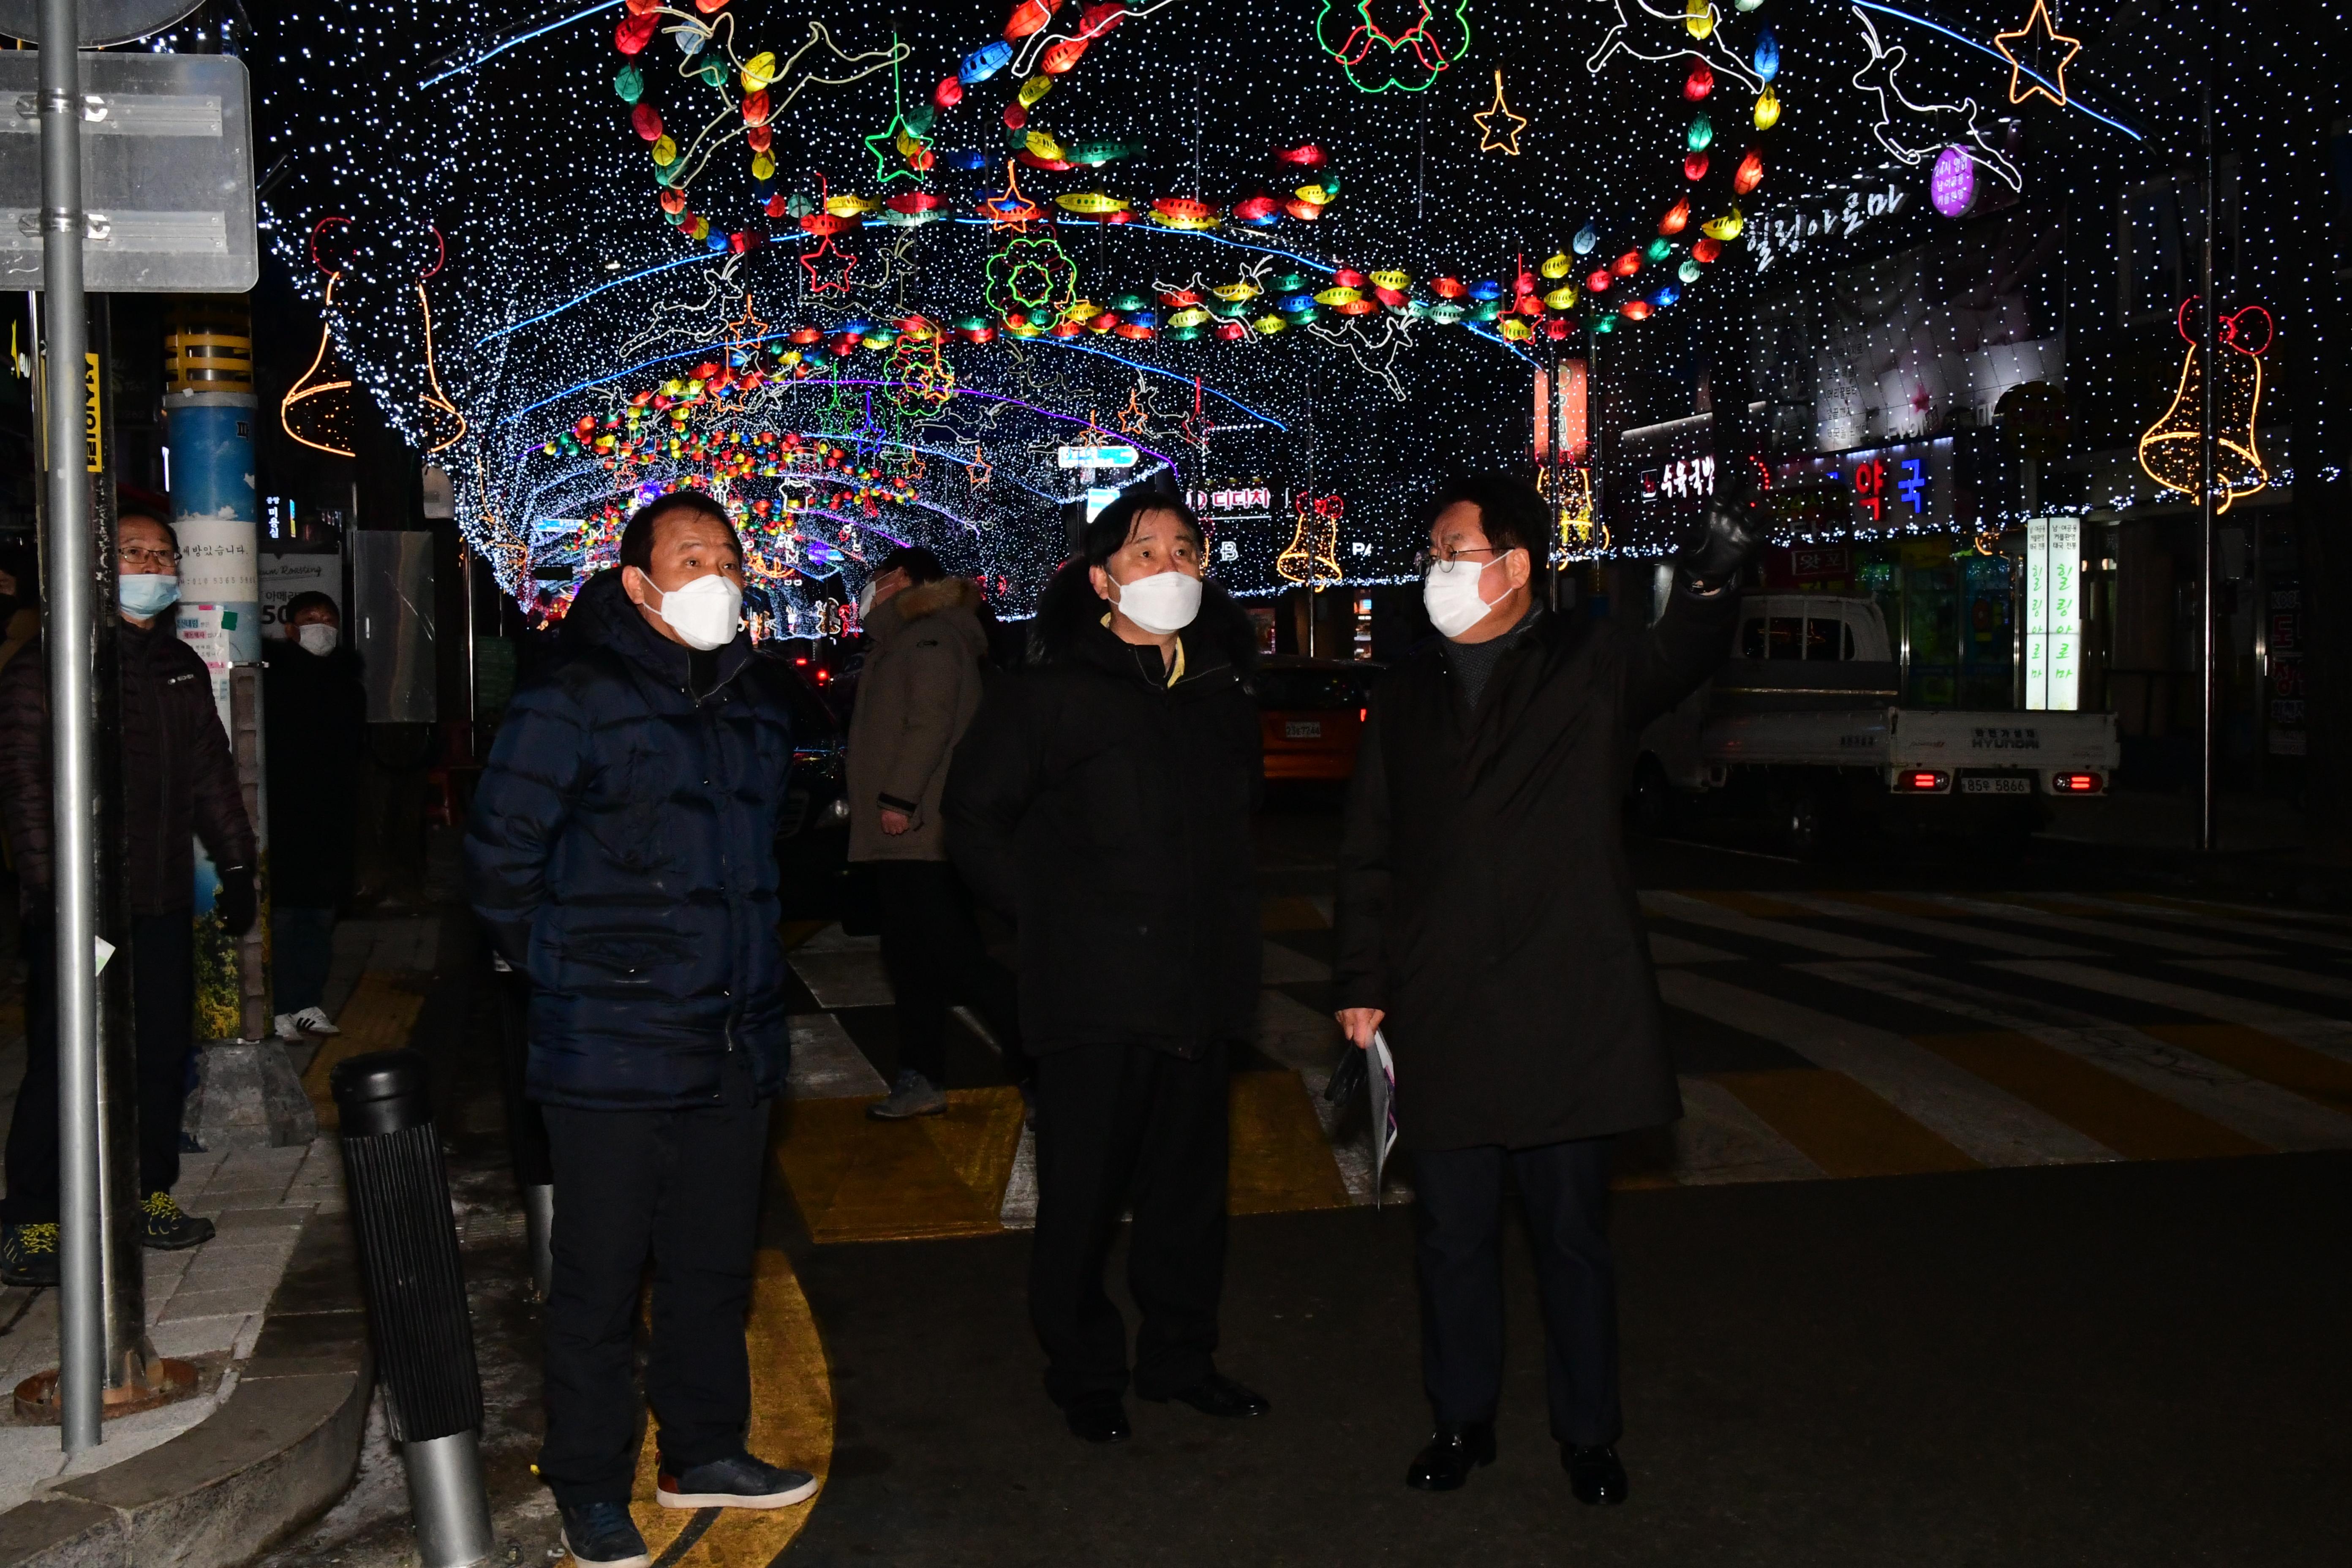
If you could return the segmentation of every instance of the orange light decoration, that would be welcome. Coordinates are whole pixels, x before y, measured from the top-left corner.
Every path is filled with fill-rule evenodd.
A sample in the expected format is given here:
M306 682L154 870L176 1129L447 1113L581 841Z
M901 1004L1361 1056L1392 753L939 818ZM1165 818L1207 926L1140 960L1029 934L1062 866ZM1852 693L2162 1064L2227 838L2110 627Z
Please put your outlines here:
M1515 156L1519 154L1518 137L1530 121L1510 110L1505 100L1501 69L1495 70L1495 93L1493 102L1487 110L1472 117L1483 134L1479 149L1483 152L1500 152Z
M1749 149L1738 165L1733 177L1733 187L1736 194L1743 196L1752 194L1764 182L1765 167L1759 149Z
M1637 250L1625 252L1612 264L1612 269L1618 277L1632 277L1639 271L1643 263L1642 252Z
M1296 500L1297 522L1292 542L1276 557L1276 571L1287 581L1308 585L1339 581L1345 575L1338 559L1339 531L1344 513L1344 500L1339 495L1310 496L1301 493Z
M320 338L312 361L280 400L281 428L299 444L336 456L353 458L351 394L355 379L344 364L332 329L335 290L341 270L329 266L320 251L320 235L331 225L350 226L349 218L330 216L315 224L309 245L311 260L328 278L322 300Z
M439 384L432 338L432 314L425 281L438 272L446 262L446 242L436 226L431 230L437 247L435 263L423 273L415 286L420 310L424 368L426 388L419 402L426 413L428 444L425 449L428 456L439 453L463 438L468 427L465 417L445 395ZM448 432L436 441L431 437L442 431Z
M1659 235L1669 237L1679 234L1687 226L1691 215L1690 203L1685 199L1677 202L1661 219L1658 228Z
M2274 340L2272 317L2261 306L2249 306L2216 320L2220 353L2214 396L2217 459L2212 478L2219 498L2216 510L2226 513L2231 504L2267 487L2271 479L2256 442L2263 380L2261 358ZM2200 480L2204 366L2200 348L2189 314L2198 301L2193 296L2180 307L2176 325L2188 348L2172 403L2164 415L2140 437L2137 455L2143 469L2161 486L2195 500Z
M2063 108L2069 102L2063 72L2084 47L2078 38L2056 33L2044 0L2035 0L2026 20L2016 30L1995 34L1994 47L2013 67L2008 100L2015 105L2037 95ZM2041 74L2021 61L2013 46L2037 37L2053 47L2063 45L2063 51L2046 79L2055 87L2054 92Z

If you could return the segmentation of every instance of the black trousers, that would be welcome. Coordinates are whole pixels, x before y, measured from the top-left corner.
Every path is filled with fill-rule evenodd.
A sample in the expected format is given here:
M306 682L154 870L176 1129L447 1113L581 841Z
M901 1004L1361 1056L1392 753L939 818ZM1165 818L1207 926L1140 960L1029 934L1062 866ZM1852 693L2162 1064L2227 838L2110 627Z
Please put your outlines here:
M1613 1257L1606 1235L1610 1140L1591 1138L1514 1152L1489 1145L1413 1155L1425 1390L1441 1423L1488 1422L1496 1415L1502 1374L1504 1314L1500 1252L1504 1174L1507 1163L1520 1192L1530 1232L1545 1328L1547 1384L1551 1433L1557 1441L1580 1445L1613 1444L1622 1434Z
M194 932L190 910L133 918L131 946L137 1081L141 1196L170 1191L179 1180L181 1127L193 1046ZM5 1145L6 1195L3 1214L7 1224L56 1223L59 1217L58 1070L53 940L46 923L26 927L26 1063Z
M741 1453L751 1405L745 1329L770 1104L753 1100L748 1068L734 1076L721 1103L706 1109L625 1112L544 1107L554 1177L553 1280L545 1313L546 1436L539 1468L561 1506L630 1500L638 1443L638 1402L633 1378L633 1341L646 1258L652 1258L651 1340L645 1390L658 1421L661 1466L671 1472Z
M1020 1045L1016 985L1011 972L989 956L968 895L951 865L944 861L880 860L866 863L873 879L882 957L896 999L899 1067L919 1071L935 1086L945 1086L945 1028L950 1006L960 1003L972 1006L996 1037L1014 1080L1027 1080L1032 1071Z
M1213 1372L1224 1263L1229 1129L1227 1051L1219 1044L1193 1061L1139 1046L1085 1046L1040 1057L1036 1063L1038 1206L1028 1286L1032 1321L1048 1358L1046 1389L1056 1403L1125 1391L1129 1381L1125 1324L1103 1284L1108 1251L1123 1208L1132 1205L1128 1283L1143 1317L1133 1359L1137 1392L1162 1396L1189 1388Z

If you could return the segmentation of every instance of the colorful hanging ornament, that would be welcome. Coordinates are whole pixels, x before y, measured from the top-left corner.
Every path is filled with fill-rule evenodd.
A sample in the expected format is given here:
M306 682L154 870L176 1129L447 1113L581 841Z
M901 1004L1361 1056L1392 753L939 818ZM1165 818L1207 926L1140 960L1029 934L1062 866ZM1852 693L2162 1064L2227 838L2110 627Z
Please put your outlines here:
M1714 72L1704 59L1696 59L1684 84L1683 92L1685 100L1696 102L1706 99L1715 88Z
M1685 178L1693 183L1704 179L1709 166L1709 156L1703 153L1692 153L1685 156L1683 166Z
M1595 228L1589 223L1580 228L1572 241L1572 250L1579 256L1589 255L1598 247L1600 237Z
M1715 29L1717 15L1710 0L1686 0L1684 17L1685 30L1692 38L1703 40L1711 36Z
M1744 220L1738 208L1734 207L1728 214L1707 222L1701 226L1707 237L1727 243L1738 239L1744 231Z
M1753 115L1755 127L1760 131L1768 131L1777 124L1781 111L1780 103L1773 89L1768 85L1759 94L1755 103Z
M1701 114L1695 117L1686 132L1686 149L1693 153L1704 153L1711 147L1713 140L1713 132L1710 120L1706 115Z
M1750 148L1745 154L1735 171L1732 183L1735 194L1744 196L1751 194L1763 184L1765 166L1759 149Z
M1753 55L1753 64L1758 79L1768 84L1776 78L1780 64L1776 37L1768 25L1761 30Z
M1658 226L1659 233L1663 236L1671 236L1680 234L1688 224L1691 215L1690 204L1687 199L1682 199L1671 207L1662 218Z

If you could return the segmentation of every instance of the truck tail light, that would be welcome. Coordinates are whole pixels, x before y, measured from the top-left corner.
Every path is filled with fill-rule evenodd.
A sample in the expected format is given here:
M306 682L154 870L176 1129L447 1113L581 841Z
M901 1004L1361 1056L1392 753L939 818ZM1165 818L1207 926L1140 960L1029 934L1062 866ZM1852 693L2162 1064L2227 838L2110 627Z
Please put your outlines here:
M2095 794L2101 792L2103 784L2101 776L2093 773L2066 773L2052 775L2051 787L2054 794Z
M1360 724L1368 721L1369 707L1360 707L1359 713L1359 719Z
M1945 790L1948 783L1948 775L1941 772L1924 770L1908 770L1896 774L1896 788L1903 792L1929 793Z

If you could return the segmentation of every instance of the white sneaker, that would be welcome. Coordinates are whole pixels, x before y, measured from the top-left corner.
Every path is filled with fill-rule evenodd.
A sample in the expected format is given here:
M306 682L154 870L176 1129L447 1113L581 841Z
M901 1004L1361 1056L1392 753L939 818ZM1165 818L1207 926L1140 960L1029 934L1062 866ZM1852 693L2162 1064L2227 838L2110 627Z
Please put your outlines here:
M300 1028L311 1034L329 1037L340 1035L342 1031L320 1006L312 1005L292 1016L292 1022Z
M307 1043L295 1016L280 1014L274 1016L274 1032L277 1038L287 1043Z

